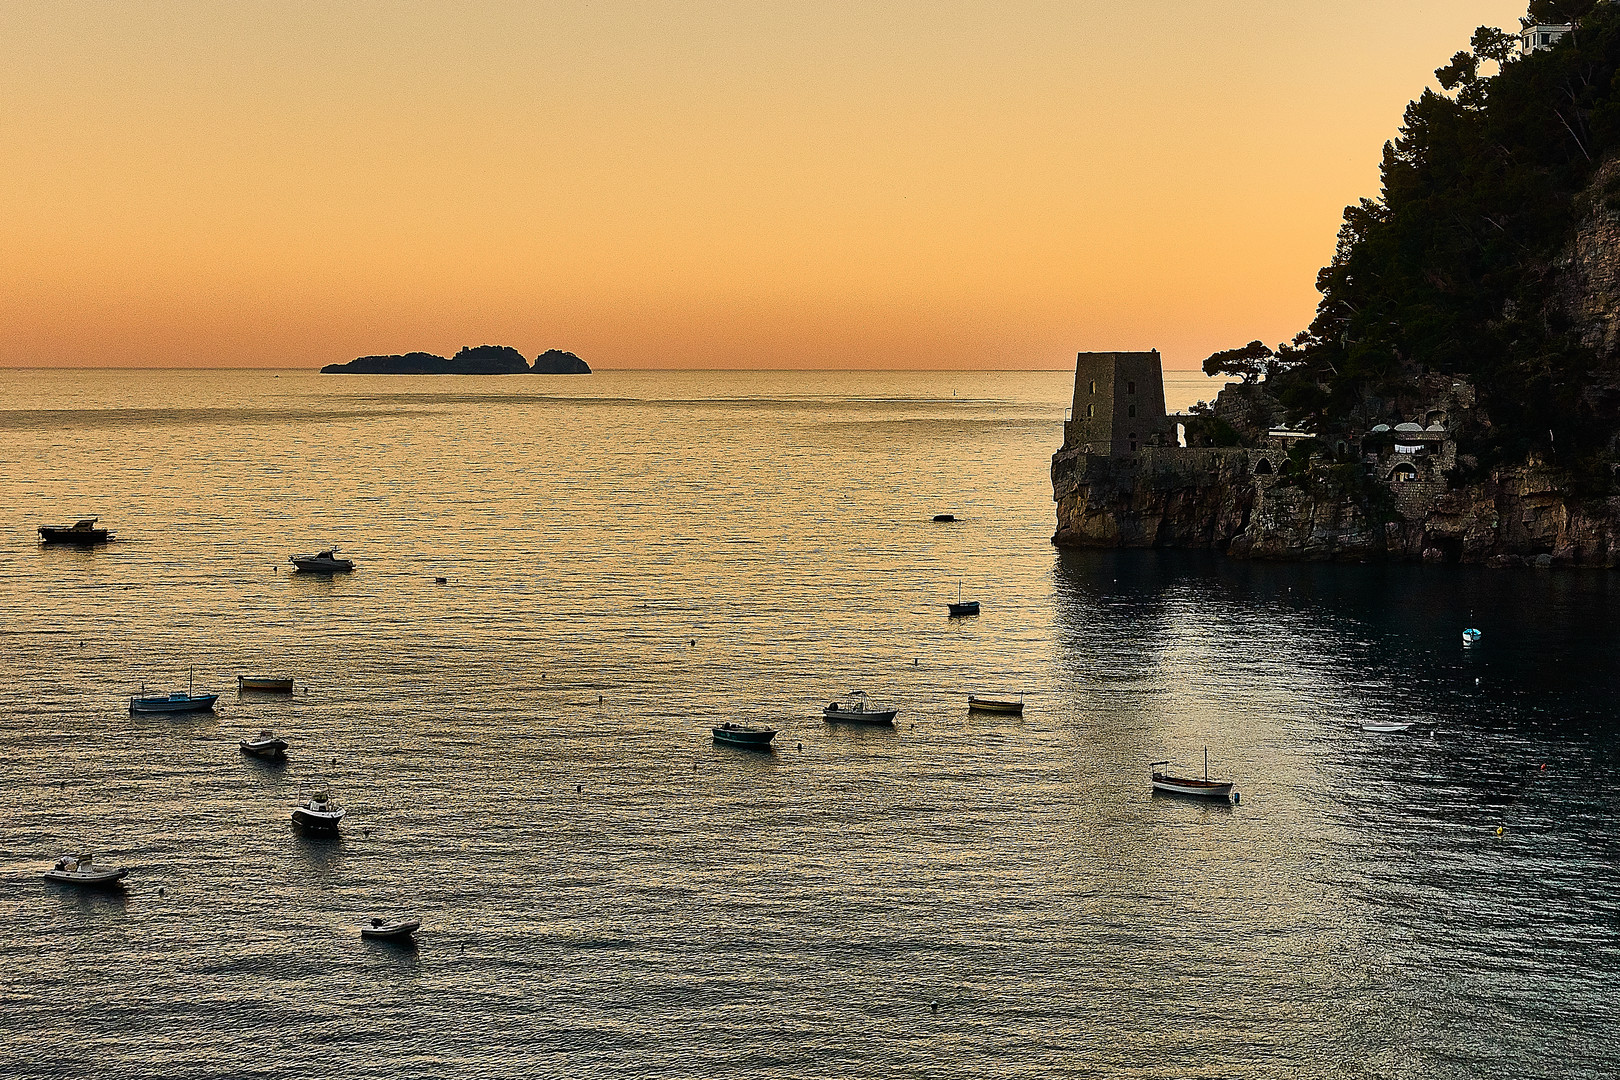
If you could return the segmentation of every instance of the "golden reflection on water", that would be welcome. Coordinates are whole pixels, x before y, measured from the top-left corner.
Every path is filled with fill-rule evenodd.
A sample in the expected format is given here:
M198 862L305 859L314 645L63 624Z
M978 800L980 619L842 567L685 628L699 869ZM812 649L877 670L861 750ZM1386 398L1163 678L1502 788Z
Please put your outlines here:
M1594 705L1612 691L1613 589L1606 577L1508 578L1440 568L1270 567L1175 553L1056 553L1047 468L1069 396L1063 374L614 373L585 380L376 378L233 372L117 376L0 372L0 603L0 980L17 1007L0 1043L25 1076L50 1072L37 1048L97 1030L152 1033L114 1056L129 1075L239 1069L273 1038L275 1074L414 1075L399 1040L448 1076L484 1072L492 1040L557 1073L751 1075L1361 1075L1426 1066L1484 1076L1526 1075L1524 1050L1556 1044L1569 1075L1600 1061L1595 1032L1614 1005L1589 976L1620 959L1601 869L1616 858L1614 809L1582 782L1614 757L1613 723ZM135 868L124 906L44 890L36 874L55 854L83 846ZM1243 793L1238 807L1152 798L1146 763L1166 757L1196 769L1204 747ZM213 718L130 717L124 701L135 689L185 686L224 693ZM340 840L300 837L287 814L316 773L350 811ZM857 687L903 708L895 730L825 725L818 709ZM414 958L359 946L363 918L409 911L426 919ZM33 526L95 514L121 538L93 551L39 548ZM714 744L707 728L721 718L769 722L782 732L765 755ZM286 556L337 542L358 564L349 576L289 575ZM282 769L242 757L235 740L268 725L293 743ZM1533 1033L1503 1037L1490 1017L1543 1000L1565 1003ZM1026 693L1023 718L967 714L966 693ZM235 674L291 674L294 696L236 695ZM1422 721L1435 738L1374 738L1358 721L1393 716ZM978 619L944 617L958 586L985 604ZM1484 621L1483 646L1464 656L1454 630ZM73 1008L87 998L112 1004L105 1022Z

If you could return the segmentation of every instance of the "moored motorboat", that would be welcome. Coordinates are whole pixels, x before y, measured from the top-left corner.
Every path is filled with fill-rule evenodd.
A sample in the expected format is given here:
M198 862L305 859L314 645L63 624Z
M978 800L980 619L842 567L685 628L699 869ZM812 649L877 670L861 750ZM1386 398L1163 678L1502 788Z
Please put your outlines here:
M421 927L421 919L413 919L390 921L374 917L360 931L363 938L382 940L408 940Z
M777 732L775 728L761 725L726 722L711 728L714 741L758 749L768 749L772 740Z
M323 573L349 572L355 568L352 560L338 556L335 548L322 550L312 555L295 555L288 557L298 572Z
M302 795L291 816L295 824L314 832L335 832L346 815L346 810L337 804L330 794L328 785L321 781L308 794Z
M238 675L238 682L239 692L283 693L290 694L294 692L294 680L290 678L263 676L248 676Z
M1174 794L1223 799L1229 798L1235 785L1231 780L1211 780L1208 776L1208 751L1206 747L1203 778L1177 776L1164 771L1159 766L1169 766L1169 761L1152 762L1150 766L1152 790Z
M66 544L87 545L104 543L112 539L112 535L108 529L97 527L95 518L79 519L73 526L58 526L42 525L37 528L41 541L46 544Z
M969 711L1022 715L1024 704L1022 694L1016 700L1008 698L1001 699L982 697L970 694L967 700Z
M284 757L288 744L269 729L264 729L255 737L241 739L239 744L241 751L255 757L277 759Z
M130 871L124 866L109 867L96 865L91 854L75 856L66 856L58 860L52 869L43 874L45 880L59 883L91 888L108 888L121 887L121 883Z
M1363 731L1374 733L1395 733L1404 732L1410 729L1414 722L1374 721L1361 723L1361 727Z
M847 703L835 701L831 703L822 710L825 719L829 722L841 722L883 725L892 725L898 712L898 708L879 704L868 700L864 692L858 691L851 691L849 696L851 700Z

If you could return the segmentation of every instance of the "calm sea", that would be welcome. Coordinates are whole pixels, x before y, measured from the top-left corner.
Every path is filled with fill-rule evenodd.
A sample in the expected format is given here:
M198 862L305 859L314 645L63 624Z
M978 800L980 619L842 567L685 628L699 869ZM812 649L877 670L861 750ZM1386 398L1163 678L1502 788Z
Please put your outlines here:
M1606 1077L1620 1064L1620 886L1619 588L1612 573L1256 565L1196 553L1056 551L1048 467L1071 391L1066 374L605 373L583 378L338 377L301 372L0 372L0 1070L5 1076L234 1077ZM1206 746L1213 772L1237 779L1242 802L1221 807L1149 795L1148 763L1165 758L1201 770ZM85 849L133 869L127 898L66 892L39 879L56 855ZM305 839L288 822L298 791L324 775L350 813L340 840ZM222 692L219 714L185 719L131 717L130 693L187 686ZM818 709L858 688L902 708L895 731L828 726ZM95 551L41 549L35 526L95 514L121 538ZM780 726L771 754L713 745L708 727L731 718ZM286 556L337 543L359 567L335 579L288 575ZM358 938L364 919L399 913L425 920L414 952ZM269 724L293 743L281 769L243 758L236 740ZM292 699L238 697L237 673L295 676ZM1023 718L969 715L966 693L1025 694ZM945 618L957 590L984 603L978 619ZM1412 735L1369 735L1363 721L1416 721ZM1171 385L1173 407L1208 392L1186 378Z

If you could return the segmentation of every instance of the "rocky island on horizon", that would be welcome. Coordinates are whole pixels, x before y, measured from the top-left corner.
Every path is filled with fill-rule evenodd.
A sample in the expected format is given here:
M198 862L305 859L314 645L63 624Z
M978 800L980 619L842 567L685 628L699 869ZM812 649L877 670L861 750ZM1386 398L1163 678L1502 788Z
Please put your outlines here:
M548 350L537 357L532 367L522 353L508 346L482 345L477 347L464 347L452 358L421 352L361 357L347 363L327 365L320 369L322 373L373 374L429 374L496 375L532 373L543 374L590 374L591 368L573 353L555 349Z
M1178 417L1165 415L1158 353L1080 353L1072 412L1052 467L1058 544L1110 547L1201 547L1257 558L1359 561L1389 559L1486 564L1620 566L1620 3L1533 0L1518 35L1483 26L1436 76L1448 93L1426 92L1408 106L1399 138L1384 147L1381 196L1347 208L1333 261L1317 275L1321 300L1311 326L1275 350L1258 341L1209 356L1204 371L1235 377L1214 400Z

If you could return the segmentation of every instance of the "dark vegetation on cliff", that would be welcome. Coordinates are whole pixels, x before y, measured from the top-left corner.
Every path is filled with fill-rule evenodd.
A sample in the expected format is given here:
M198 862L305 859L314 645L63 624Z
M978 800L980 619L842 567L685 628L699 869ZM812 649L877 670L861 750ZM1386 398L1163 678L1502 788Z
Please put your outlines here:
M1259 342L1210 356L1205 370L1243 376L1237 395L1276 403L1277 418L1317 433L1323 450L1337 437L1363 435L1373 423L1407 420L1437 385L1458 377L1477 387L1480 405L1467 429L1456 432L1469 471L1540 460L1568 474L1571 492L1588 497L1611 493L1620 427L1620 348L1595 338L1581 312L1615 304L1614 296L1570 300L1569 252L1577 232L1594 217L1620 216L1620 168L1603 168L1620 156L1620 5L1606 0L1535 0L1527 14L1534 23L1576 23L1574 31L1550 49L1519 57L1516 38L1486 26L1436 74L1445 93L1426 92L1407 107L1399 137L1384 148L1381 194L1347 208L1333 260L1317 277L1322 297L1313 323L1290 343L1272 350ZM1228 442L1230 426L1211 415L1205 438Z

